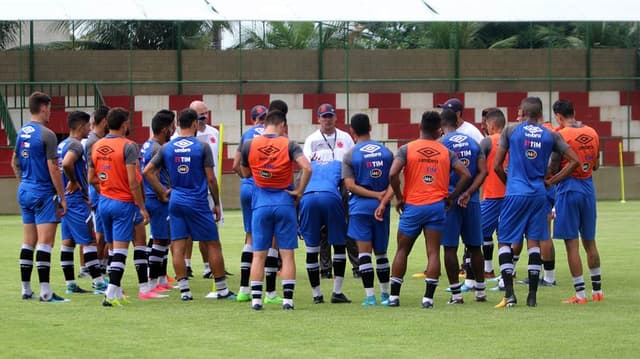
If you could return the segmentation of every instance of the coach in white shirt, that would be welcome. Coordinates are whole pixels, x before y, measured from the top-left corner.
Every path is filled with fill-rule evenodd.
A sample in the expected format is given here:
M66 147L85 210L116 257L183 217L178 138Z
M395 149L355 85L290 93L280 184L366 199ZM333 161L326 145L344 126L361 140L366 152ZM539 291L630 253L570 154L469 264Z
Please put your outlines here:
M456 131L466 135L472 138L479 144L484 137L478 128L474 125L466 121L462 118L463 107L463 103L459 99L455 98L451 98L443 104L439 104L438 107L444 109L448 109L456 113L457 117L457 127Z
M346 132L336 128L336 114L334 106L330 104L321 104L317 111L317 117L320 127L306 138L303 148L304 155L311 161L322 159L330 159L342 161L344 156L354 145L352 137ZM320 256L321 274L323 278L331 278L331 271L332 267L331 256L331 249L326 239L326 234L323 230L323 236L321 241ZM352 269L354 276L358 276L358 251L354 239L347 238L347 248L348 256L353 268Z

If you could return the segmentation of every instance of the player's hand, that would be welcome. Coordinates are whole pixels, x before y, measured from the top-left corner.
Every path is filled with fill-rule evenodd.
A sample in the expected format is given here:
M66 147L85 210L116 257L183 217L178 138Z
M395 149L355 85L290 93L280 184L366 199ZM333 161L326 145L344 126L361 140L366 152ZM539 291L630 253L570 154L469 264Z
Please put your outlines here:
M58 197L56 200L57 204L57 215L59 218L65 215L67 210L67 202L65 197L64 196L61 198Z
M551 182L550 177L549 179L545 179L544 181L546 189L547 188L548 189L554 185Z
M66 195L71 194L75 192L80 189L78 182L75 182L69 181L65 189L65 193Z
M171 194L171 189L167 189L162 193L161 193L158 197L159 200L164 203L168 203L169 202L170 192Z
M404 210L405 203L404 200L398 200L395 207L398 214L402 214Z
M220 221L221 213L220 205L219 204L215 204L212 210L213 211L214 219L216 222Z
M386 206L383 206L381 203L376 209L374 213L374 216L377 221L383 221L384 219L384 214L386 210Z
M470 199L470 194L467 192L463 192L459 197L457 203L460 207L465 208L466 208Z
M383 190L385 191L378 192L377 200L381 203L383 200L387 192L387 189Z
M293 197L294 197L295 203L296 208L298 204L302 195L302 193L300 189L291 190L287 190L285 189L286 192Z
M145 225L149 223L150 219L150 217L146 209L146 208L142 207L144 208L140 208L140 212L143 219L143 222L141 222Z
M449 210L453 204L454 200L455 199L450 196L446 198L445 199L445 210Z

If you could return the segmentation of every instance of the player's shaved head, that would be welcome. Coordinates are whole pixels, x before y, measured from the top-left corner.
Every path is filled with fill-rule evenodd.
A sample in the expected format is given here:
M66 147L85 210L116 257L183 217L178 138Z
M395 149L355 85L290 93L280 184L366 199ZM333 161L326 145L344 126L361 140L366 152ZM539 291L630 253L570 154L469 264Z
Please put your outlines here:
M504 114L500 109L494 108L488 111L485 116L486 117L486 121L491 123L498 128L503 128L506 124L506 119Z
M191 128L192 124L197 120L198 116L198 115L195 110L188 108L190 109L183 109L179 114L178 122L181 129L187 129Z
M200 114L208 112L209 110L207 106L204 102L199 100L195 100L190 103L189 109L193 110L198 114Z
M456 112L453 111L448 109L446 109L442 111L440 115L441 119L441 126L455 129L457 128L457 124L458 118Z
M435 111L427 111L423 113L420 126L422 133L427 134L433 134L439 131L441 127L441 118L439 113Z
M283 112L286 115L288 112L288 106L286 102L282 100L276 99L278 100L274 100L269 104L268 111L270 112L276 110Z
M542 100L538 97L528 97L523 100L521 104L521 108L525 117L532 119L538 119L542 117Z
M350 126L353 130L356 135L360 136L368 134L371 130L370 121L368 115L361 113L355 113L351 118L350 122Z

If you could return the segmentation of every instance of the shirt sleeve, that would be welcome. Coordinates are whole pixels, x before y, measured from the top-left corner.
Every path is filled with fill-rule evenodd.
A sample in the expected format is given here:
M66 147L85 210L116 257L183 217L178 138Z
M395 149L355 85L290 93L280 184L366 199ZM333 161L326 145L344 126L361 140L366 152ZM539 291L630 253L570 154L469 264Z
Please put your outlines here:
M395 158L400 160L404 163L406 164L407 160L407 156L408 146L406 145L402 145L398 150L395 156Z
M46 156L48 160L57 159L57 139L55 135L52 131L47 129L46 131L42 131L42 140L45 147L46 152Z
M514 125L510 126L508 126L504 128L501 134L500 138L498 142L498 146L506 150L510 149L509 148L509 140L511 135L515 129Z
M553 151L562 154L570 147L563 138L558 132L552 131L552 135L554 140Z
M84 150L82 144L78 141L71 141L67 147L67 151L71 151L72 152L78 157L76 158L82 158L82 157Z
M456 153L450 150L449 149L449 153L450 167L452 169L460 161L457 156Z
M204 166L207 167L214 167L215 165L214 157L213 156L213 152L211 148L208 144L201 142L201 144L203 152L203 158Z
M355 174L353 170L352 165L353 148L350 149L350 150L345 153L342 163L342 178L355 178Z
M490 137L485 137L480 143L480 152L486 157L488 157L491 151L492 147L492 142Z
M138 148L137 144L136 144L132 142L131 143L127 143L124 148L125 163L128 165L132 164L136 165L139 157Z
M242 166L249 168L249 154L252 142L252 140L246 140L242 146L241 151L241 162Z
M158 168L162 168L164 166L163 159L163 150L167 144L166 144L161 147L158 148L157 152L154 153L150 161L151 164ZM153 154L153 150L152 148L152 152Z
M292 140L289 140L288 150L290 159L293 161L297 160L297 158L304 155L303 151L299 144Z

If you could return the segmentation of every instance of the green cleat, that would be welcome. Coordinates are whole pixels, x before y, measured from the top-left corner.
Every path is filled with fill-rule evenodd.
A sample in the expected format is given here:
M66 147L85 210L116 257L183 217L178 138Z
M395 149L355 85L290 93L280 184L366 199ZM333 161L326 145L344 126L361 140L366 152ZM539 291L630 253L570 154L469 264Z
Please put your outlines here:
M252 298L253 297L249 294L242 293L238 293L236 297L236 301L239 302L247 302L251 300Z
M363 307L370 307L375 306L377 305L376 298L375 296L367 296L362 304Z
M118 299L116 298L109 300L109 299L105 297L102 303L103 306L106 307L122 307L122 305Z
M280 304L283 302L283 298L279 296L276 295L275 297L271 298L268 296L265 297L264 303L267 304Z

